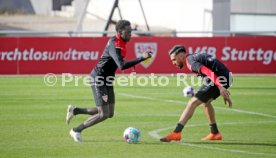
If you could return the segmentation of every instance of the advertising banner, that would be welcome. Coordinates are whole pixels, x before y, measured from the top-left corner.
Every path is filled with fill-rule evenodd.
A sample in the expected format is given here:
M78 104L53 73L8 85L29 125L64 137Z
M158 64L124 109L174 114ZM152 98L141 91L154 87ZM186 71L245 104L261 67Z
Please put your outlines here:
M137 65L133 68L123 71L118 69L118 73L128 73L134 71L141 74L148 73L163 73L167 74L176 73L185 73L189 72L186 68L180 70L172 64L168 55L168 51L175 45L185 45L187 53L207 53L212 55L222 62L234 73L276 73L276 37L248 36L246 37L216 37L194 38L158 37L133 37L127 45L127 53L126 60L130 60L139 57L147 49L151 49L153 53L153 57ZM65 73L86 74L90 73L93 68L97 63L108 41L109 37L0 37L0 74L34 74L57 73Z

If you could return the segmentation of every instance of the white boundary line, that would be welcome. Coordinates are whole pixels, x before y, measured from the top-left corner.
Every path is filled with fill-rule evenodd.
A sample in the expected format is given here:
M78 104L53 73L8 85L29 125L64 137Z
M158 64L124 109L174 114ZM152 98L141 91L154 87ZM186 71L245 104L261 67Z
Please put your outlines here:
M218 109L223 109L224 110L228 109L235 112L248 114L252 115L256 115L270 118L276 118L276 116L268 114L256 112L242 110L236 109L230 108L232 109L220 107L215 107Z
M234 153L238 153L250 155L254 155L271 156L276 156L276 154L270 154L259 152L254 152L241 150L231 149L226 149L217 147L213 147L204 145L199 145L191 143L180 142L179 144L182 145L188 146L201 148L215 150L229 152ZM261 121L257 122L236 122L220 123L220 125L229 125L246 124L260 124L271 123L276 122L276 121ZM158 129L148 132L148 134L152 137L158 139L162 138L161 137L158 133L164 131L174 128L175 127L168 127L164 128ZM192 125L188 125L185 127L195 127L204 126L207 124L196 124Z
M181 104L185 104L187 103L183 101L171 100L164 100L156 98L143 96L133 95L125 93L118 93L119 95L129 97L143 99L155 101L163 102L174 103ZM276 116L268 114L256 112L242 110L230 108L219 107L215 107L215 108L224 110L228 110L240 113L245 113L245 114L261 116L270 118L274 118L275 120Z

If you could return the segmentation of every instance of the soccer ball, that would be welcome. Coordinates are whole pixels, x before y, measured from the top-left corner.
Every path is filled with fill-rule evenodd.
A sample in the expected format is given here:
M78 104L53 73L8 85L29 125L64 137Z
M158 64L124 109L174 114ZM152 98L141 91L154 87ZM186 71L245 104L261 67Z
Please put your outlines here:
M183 95L186 97L193 97L194 95L194 90L192 86L188 86L184 88L183 91Z
M136 144L140 141L141 137L141 133L137 128L133 127L129 127L127 128L126 128L123 134L123 138L125 141L126 142L132 144Z

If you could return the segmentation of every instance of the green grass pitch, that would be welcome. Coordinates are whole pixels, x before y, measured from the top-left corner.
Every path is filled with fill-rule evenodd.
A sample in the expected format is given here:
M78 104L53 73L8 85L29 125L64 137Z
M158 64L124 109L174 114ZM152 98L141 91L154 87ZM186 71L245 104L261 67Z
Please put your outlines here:
M220 97L214 103L218 126L224 138L221 142L208 142L199 140L209 132L209 127L202 108L198 107L193 117L183 131L183 138L181 142L163 143L157 139L173 130L188 99L182 96L183 86L177 86L176 77L169 77L169 86L139 86L135 84L131 86L121 86L115 85L116 101L115 117L82 132L84 142L76 143L69 135L69 130L88 118L88 116L80 115L74 118L69 127L65 123L66 106L71 103L81 107L94 107L95 105L90 87L82 85L81 79L78 86L74 86L74 81L62 87L60 75L56 85L52 87L46 86L42 75L40 76L0 76L0 83L0 139L0 157L6 158L21 157L32 158L47 157L82 158L86 157L97 158L176 158L184 157L195 158L231 157L238 158L276 157L276 76L235 76L233 85L230 89L233 104L233 108L229 110ZM122 136L124 129L130 126L134 126L140 129L142 133L142 140L137 144L128 144L123 141Z

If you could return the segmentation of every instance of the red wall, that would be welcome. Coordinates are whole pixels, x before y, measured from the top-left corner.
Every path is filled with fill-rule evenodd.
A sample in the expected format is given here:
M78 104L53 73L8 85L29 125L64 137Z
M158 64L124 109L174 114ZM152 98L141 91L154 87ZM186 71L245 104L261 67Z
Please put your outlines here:
M136 73L166 73L189 72L186 70L180 70L172 64L167 53L172 46L178 44L184 44L189 53L202 52L213 54L218 59L225 63L233 73L276 73L276 37L250 37L217 37L195 38L150 37L133 37L127 48L127 60L135 58L145 49L150 48L154 51L154 58L135 67ZM92 38L66 37L0 37L0 74L33 74L56 73L90 73L91 69L95 66L102 53L108 39L103 37ZM122 72L127 73L133 71L133 68Z

